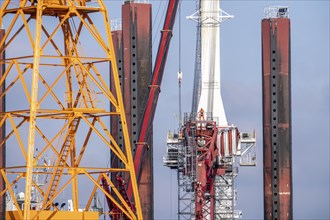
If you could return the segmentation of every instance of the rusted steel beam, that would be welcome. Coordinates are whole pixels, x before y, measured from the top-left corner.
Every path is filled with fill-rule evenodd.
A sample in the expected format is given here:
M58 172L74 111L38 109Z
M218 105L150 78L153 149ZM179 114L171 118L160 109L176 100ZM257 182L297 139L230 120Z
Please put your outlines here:
M178 0L169 0L168 6L164 24L163 29L161 33L161 38L160 43L157 54L151 82L149 89L147 101L145 109L143 115L142 120L141 127L134 157L134 165L137 175L140 176L146 153L150 143L150 139L151 129L153 121L159 95L160 91L160 87L165 67L167 55L169 48L172 35L172 31L179 2ZM129 187L129 195L131 191Z
M262 20L262 66L263 88L263 128L264 162L264 219L292 219L292 170L291 166L292 162L291 129L291 81L290 58L290 19L281 17L279 18L268 18Z
M114 45L116 53L119 77L122 91L126 117L133 154L135 151L135 147L138 141L142 119L142 115L146 105L146 95L150 87L148 87L152 73L152 43L151 4L145 4L130 2L125 2L122 6L122 31L117 30L112 32L114 39ZM143 169L139 174L138 183L139 192L141 196L140 201L143 208L142 212L145 219L153 219L153 188L152 165L152 150L149 150L144 160ZM120 147L123 147L121 125L121 121L111 121L111 127L115 138L118 142ZM120 166L118 158L112 157L112 164ZM117 173L113 173L111 177L113 180L117 178ZM127 180L128 176L122 177Z

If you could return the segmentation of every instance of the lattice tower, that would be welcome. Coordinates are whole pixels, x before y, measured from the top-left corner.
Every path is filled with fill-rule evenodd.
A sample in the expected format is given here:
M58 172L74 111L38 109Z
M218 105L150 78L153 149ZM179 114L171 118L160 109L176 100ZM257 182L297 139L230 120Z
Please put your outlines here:
M8 159L6 167L0 169L1 177L5 180L7 188L0 192L0 196L4 196L8 192L13 199L20 219L35 219L46 210L58 210L54 204L60 197L62 192L72 197L74 211L81 209L89 211L96 190L101 190L128 219L141 219L142 216L124 110L108 15L104 2L100 0L30 0L5 0L2 5L0 13L0 26L5 25L6 33L0 41L0 54L6 50L6 58L0 60L0 64L5 64L6 69L0 80L0 86L6 86L0 98L7 98L7 110L0 113L0 126L7 125L7 133L0 146L7 146L7 151L15 152L15 159ZM132 182L135 208L130 207L108 176L112 172L128 173ZM124 146L123 151L111 135L110 121L116 117L122 124ZM17 184L25 189L24 209L21 208L16 199L13 188ZM31 190L35 187L44 200L36 207L31 200ZM44 188L40 188L32 179L38 169L38 175L45 175L47 180ZM112 158L117 157L124 166L107 168L106 164L109 159L109 151ZM104 177L111 188L111 193L106 192L99 184ZM53 154L52 162L39 165L42 158ZM110 91L108 84L111 75L115 85L114 91ZM33 208L38 212L32 212Z

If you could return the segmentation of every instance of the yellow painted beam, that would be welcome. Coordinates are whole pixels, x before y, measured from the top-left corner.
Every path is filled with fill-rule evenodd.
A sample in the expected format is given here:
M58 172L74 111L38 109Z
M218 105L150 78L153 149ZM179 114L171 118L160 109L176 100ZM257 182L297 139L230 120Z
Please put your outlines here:
M99 213L97 212L93 212L89 211L85 212L75 211L77 212L65 211L43 211L38 214L38 220L88 220L99 220ZM21 219L21 218L18 211L6 211L6 220L14 220ZM31 210L31 215L34 216L38 213L34 210Z
M25 186L24 209L24 220L30 220L30 206L31 202L32 180L34 147L35 147L35 135L36 117L38 105L38 78L39 74L40 52L41 31L42 21L42 9L43 0L39 0L36 13L36 25L35 34L34 55L32 77L31 100L30 107L30 115L29 124L27 156L26 167L26 182Z

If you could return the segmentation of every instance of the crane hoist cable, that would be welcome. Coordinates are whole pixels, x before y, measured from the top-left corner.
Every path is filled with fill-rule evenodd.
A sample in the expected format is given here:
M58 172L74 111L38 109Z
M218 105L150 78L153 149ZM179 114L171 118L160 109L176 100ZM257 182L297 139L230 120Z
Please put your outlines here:
M152 42L152 46L154 46L155 41L160 32L160 27L162 23L162 20L164 20L165 10L166 12L166 7L162 7L163 8L161 17L159 19L158 25L155 33L156 33ZM159 6L155 20L155 22L153 23L156 24L157 18L159 11L160 7L161 9L161 5L163 1L161 0L159 4ZM153 27L152 29L154 30L154 24Z
M182 109L181 92L181 84L182 78L181 61L181 3L180 1L178 8L179 6L178 10L179 14L178 13L179 19L179 68L178 77L179 95L179 128L181 127L182 123Z

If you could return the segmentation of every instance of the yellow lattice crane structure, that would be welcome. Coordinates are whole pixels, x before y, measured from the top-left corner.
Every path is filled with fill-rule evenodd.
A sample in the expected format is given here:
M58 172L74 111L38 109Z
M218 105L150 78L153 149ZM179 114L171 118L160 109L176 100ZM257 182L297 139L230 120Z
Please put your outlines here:
M15 152L15 158L7 161L6 167L2 168L0 176L7 185L0 193L1 197L9 195L17 211L7 211L6 215L8 219L46 219L50 218L63 219L84 219L99 218L97 212L89 212L94 195L97 190L102 191L109 200L129 219L142 219L142 215L124 109L110 27L110 23L104 1L100 0L4 0L1 6L0 17L0 26L4 26L6 31L0 42L0 55L6 51L6 58L0 59L0 65L5 64L5 70L0 79L0 87L4 87L0 100L6 97L6 111L0 113L0 127L6 125L6 135L0 142L0 146ZM122 173L129 178L133 187L133 201L135 208L130 207L114 182L108 177L111 172ZM124 146L119 146L111 134L110 121L115 118L121 123ZM60 210L55 204L64 192L72 198L72 212ZM23 187L25 191L23 201L18 201L13 188L17 185ZM120 167L107 167L103 158L110 159L119 158ZM101 179L106 180L111 189L109 194L100 184ZM115 90L110 92L109 85L110 78L114 82ZM43 199L37 201L31 195L32 191ZM53 155L53 161L47 162L43 158ZM44 184L39 184L38 179L45 179Z

